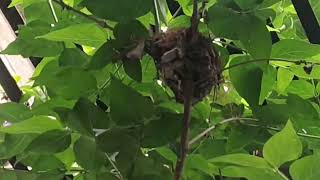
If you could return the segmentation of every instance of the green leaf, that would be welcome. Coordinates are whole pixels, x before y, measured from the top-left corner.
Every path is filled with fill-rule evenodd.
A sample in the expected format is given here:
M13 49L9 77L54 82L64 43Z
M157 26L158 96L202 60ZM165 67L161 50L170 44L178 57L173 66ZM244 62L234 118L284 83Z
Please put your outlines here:
M172 162L172 163L176 163L177 159L177 155L170 149L166 147L158 147L160 148L156 148L156 151L162 156L166 159Z
M111 93L110 102L111 114L112 120L116 122L119 125L131 125L137 123L141 123L145 121L149 117L153 114L153 106L151 101L148 97L144 97L131 88L127 86L120 81L115 78L112 78L111 85Z
M89 56L87 56L84 52L77 48L66 48L61 54L59 58L59 65L62 66L82 66L89 62Z
M300 157L302 153L302 144L294 129L290 120L289 120L283 130L271 137L265 144L263 150L263 157L271 164L276 168L280 167L283 163L294 160Z
M44 132L56 129L61 129L62 127L59 121L56 120L47 116L36 116L18 123L14 123L11 125L7 127L0 127L0 132L3 132L11 134L19 134L34 133L38 133L40 134Z
M50 32L51 28L49 24L35 22L32 23L19 29L19 34L16 40L9 45L5 50L1 51L1 54L16 55L21 55L24 57L28 57L32 56L37 57L51 57L59 55L62 51L63 47L61 43L54 42L44 39L37 39L36 37L47 33Z
M257 105L259 102L260 92L261 86L261 82L263 74L262 70L255 64L254 63L250 63L240 67L240 66L233 68L229 70L230 78L230 79L233 84L233 85L239 94L241 96L251 105ZM249 60L249 56L239 56L232 59L231 58L230 66L236 64L245 62Z
M179 136L181 129L182 120L182 116L180 115L175 114L166 112L164 112L159 119L150 121L147 125L145 125L143 132L144 135L142 139L142 147L149 148L159 147L175 141ZM163 131L167 131L164 135Z
M107 129L109 126L110 120L106 113L98 107L88 100L83 98L80 98L73 108L73 111L77 116L78 123L82 124L83 128L87 129L88 132L92 132L92 128L103 129ZM77 122L73 122L73 123L77 123Z
M107 65L113 61L111 60L115 60L115 58L117 55L113 48L113 46L112 41L108 41L99 48L96 52L91 59L89 66L89 69L91 69L95 70L104 68Z
M269 65L265 68L265 69L263 73L261 85L261 90L259 100L259 104L261 105L268 96L272 90L274 85L276 81L277 71L273 66Z
M217 37L223 37L236 40L239 39L244 46L248 51L253 58L269 58L271 53L271 39L270 34L266 27L266 24L256 16L245 14L238 14L229 8L223 7L219 5L215 5L210 7L208 11L209 27L214 33Z
M219 171L214 167L203 157L199 154L190 154L187 158L185 164L185 172L183 173L187 174L189 169L190 170L193 169L193 170L197 170L201 172L205 173L209 175L212 175L215 171L215 173Z
M220 156L209 160L209 162L216 164L224 164L242 166L246 167L265 168L270 168L269 164L262 158L255 156L247 154L230 154L228 155Z
M38 154L52 154L61 152L68 148L71 142L71 136L70 132L66 131L58 130L53 130L45 132L34 139L28 147L27 150Z
M110 0L107 2L103 0L84 0L83 4L94 14L102 18L107 19L114 21L128 21L137 18L146 14L151 10L152 6L152 1L138 0L133 1L131 0Z
M232 177L236 178L237 177L241 178L239 177L245 178L249 180L258 180L256 179L263 180L280 180L284 179L272 170L270 169L263 169L252 167L231 166L227 166L221 170L223 176Z
M295 162L291 164L290 169L290 175L292 176L293 180L316 180L319 178L320 174L320 173L318 170L320 164L320 159L318 155L310 155L312 156L307 156L295 161Z
M199 153L204 157L208 159L211 159L226 154L226 142L225 140L215 139L205 139L201 144L199 148Z
M8 102L10 103L6 103L0 104L0 122L6 121L13 122L18 122L26 119L31 117L32 115L30 112L30 111L25 105L12 102Z
M60 41L72 43L75 43L88 46L97 47L101 46L104 42L106 42L107 37L107 33L96 24L75 24L77 25L72 25L62 29L56 30L44 35L38 36L38 38L42 38L54 41Z
M287 103L288 107L286 112L289 112L290 116L290 119L298 129L303 129L309 127L315 126L319 126L319 115L317 111L313 105L309 102L298 96L296 95L290 94L287 98Z
M86 71L82 69L78 68L71 68L71 67L54 70L51 70L52 67L46 66L43 70L40 75L36 80L35 84L40 85L38 84L44 85L55 95L60 96L66 99L76 99L82 96L86 96L92 92L97 89L96 80L93 75ZM81 80L78 78L81 77Z
M225 37L229 39L238 39L238 35L237 33L238 27L235 30L235 26L241 26L242 25L238 22L241 21L241 17L236 14L235 12L228 8L224 8L224 7L217 5L213 5L215 6L210 7L208 11L208 19L209 27L217 37Z
M235 2L241 9L246 10L251 9L255 7L264 1L262 0L234 0Z
M73 148L75 153L76 161L80 166L86 169L95 171L102 167L105 161L106 157L103 152L101 152L98 148L96 143L94 139L85 136L81 136L75 143Z
M30 154L22 154L22 155L17 157L18 160L24 164L25 164L31 167L34 172L38 172L40 171L45 172L54 171L60 169L64 169L64 165L59 159L54 156L50 155L40 155L32 153L33 154L29 153Z
M247 15L242 17L241 27L240 25L238 30L236 26L237 32L237 34L241 42L248 51L251 56L256 59L263 58L269 58L271 54L272 43L270 34L266 27L266 26L265 22L264 22L257 17L251 15Z
M227 152L236 152L240 150L246 146L247 145L253 142L255 137L257 137L259 129L242 125L238 125L238 126L232 128L227 142L226 147Z
M315 88L312 84L307 81L303 80L293 80L290 84L285 91L287 93L294 94L299 96L303 98L303 99L307 99L311 98L315 96Z
M271 57L274 58L281 58L299 61L299 60L304 59L312 58L312 57L320 54L320 45L311 44L301 40L287 39L285 39L278 42L272 46L272 52Z
M0 146L0 159L8 159L23 152L28 146L32 141L34 139L35 135L29 134L6 134L5 137L4 141Z
M124 60L123 63L125 72L127 73L129 77L138 82L141 82L142 80L142 70L141 63L140 61L130 60Z
M288 69L279 67L277 75L277 90L279 93L283 93L285 90L290 84L294 76L294 74L290 71Z

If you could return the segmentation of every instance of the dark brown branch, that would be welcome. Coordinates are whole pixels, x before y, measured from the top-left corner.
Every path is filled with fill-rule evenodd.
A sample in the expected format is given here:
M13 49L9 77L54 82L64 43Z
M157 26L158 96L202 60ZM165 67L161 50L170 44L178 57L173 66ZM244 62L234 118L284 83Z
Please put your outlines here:
M174 179L175 180L179 180L181 179L182 171L183 173L184 164L188 151L188 141L189 127L191 115L192 106L193 88L193 83L191 79L187 80L186 80L184 84L184 91L185 89L184 95L185 99L184 100L184 111L183 124L183 128L181 133L180 144L180 157L176 164Z
M193 0L193 12L191 20L191 42L195 42L198 38L198 35L197 30L198 32L199 19L198 4L198 0Z
M66 4L61 0L51 0L58 4L62 7L73 12L77 14L85 17L95 22L99 25L104 28L109 28L107 29L113 30L113 27L109 26L106 22L106 21L97 17L92 15L88 15Z

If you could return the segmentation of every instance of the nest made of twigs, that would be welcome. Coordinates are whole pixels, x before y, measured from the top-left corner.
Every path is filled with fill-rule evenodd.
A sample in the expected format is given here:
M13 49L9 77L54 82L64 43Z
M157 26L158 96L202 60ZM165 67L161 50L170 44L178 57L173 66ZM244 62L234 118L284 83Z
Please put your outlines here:
M221 80L220 69L220 62L218 54L213 45L210 39L203 36L197 32L197 40L191 40L189 33L189 29L181 29L177 30L170 30L164 33L161 33L153 37L151 45L151 54L155 61L159 73L161 77L174 93L177 102L184 103L184 84L187 78L191 78L194 91L193 92L192 103L194 104L200 101L211 92L212 88L218 86Z

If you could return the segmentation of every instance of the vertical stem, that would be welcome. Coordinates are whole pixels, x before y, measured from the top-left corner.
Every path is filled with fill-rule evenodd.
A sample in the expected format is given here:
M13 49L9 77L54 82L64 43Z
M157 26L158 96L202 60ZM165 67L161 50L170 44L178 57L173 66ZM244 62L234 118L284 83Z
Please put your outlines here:
M53 0L48 0L48 3L50 7L53 18L54 18L55 22L58 22L58 18L55 11L52 1Z
M188 141L189 127L191 115L192 106L193 88L193 83L191 79L186 79L184 85L184 111L183 124L183 128L181 133L180 144L180 157L176 164L175 172L174 176L174 180L180 180L181 178L184 166L184 164L188 151Z
M154 13L155 17L155 27L156 25L155 29L156 33L157 34L161 32L160 21L159 11L158 4L158 0L153 0L155 12L154 11L155 15Z
M192 42L196 41L198 37L198 32L197 34L199 22L198 4L198 0L193 0L193 12L191 22L191 40Z

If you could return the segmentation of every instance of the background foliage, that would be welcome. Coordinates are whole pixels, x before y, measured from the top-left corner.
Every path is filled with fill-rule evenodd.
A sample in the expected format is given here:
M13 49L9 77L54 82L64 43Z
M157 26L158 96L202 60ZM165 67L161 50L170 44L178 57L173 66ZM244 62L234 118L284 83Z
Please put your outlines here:
M0 154L2 165L14 156L18 162L28 166L29 171L0 169L0 179L13 180L67 179L86 180L104 179L155 180L171 179L177 158L183 111L182 105L175 103L173 94L167 86L157 78L155 65L151 57L147 54L139 61L126 61L122 53L134 48L139 40L150 38L149 30L155 25L153 1L149 0L73 0L53 1L51 8L48 0L13 0L11 6L21 5L27 22L19 28L17 40L10 44L2 53L12 55L19 54L25 57L43 57L32 78L32 85L23 87L24 95L20 103L8 103L0 105ZM190 150L183 175L185 179L197 180L245 178L251 180L276 179L316 180L319 176L320 123L319 118L320 68L319 64L320 46L309 44L290 0L209 0L206 6L206 16L200 24L199 31L213 40L220 54L223 65L228 67L253 60L261 60L224 70L223 75L225 80L216 92L194 106L192 113L190 140ZM191 0L177 0L179 9L176 14L172 11L173 1L157 0L162 29L189 27L192 8ZM316 16L320 18L319 1L311 0ZM269 32L277 32L281 40L273 44ZM266 19L271 19L274 27L266 24ZM271 59L278 61L264 61Z

